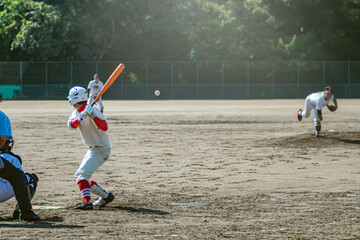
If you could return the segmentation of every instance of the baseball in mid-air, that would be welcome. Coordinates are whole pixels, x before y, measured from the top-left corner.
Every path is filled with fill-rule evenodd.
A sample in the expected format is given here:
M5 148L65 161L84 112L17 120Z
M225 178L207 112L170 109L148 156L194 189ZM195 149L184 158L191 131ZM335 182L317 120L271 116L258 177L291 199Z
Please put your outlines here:
M160 92L161 91L157 90L154 92L155 96L158 96L156 97L160 96Z

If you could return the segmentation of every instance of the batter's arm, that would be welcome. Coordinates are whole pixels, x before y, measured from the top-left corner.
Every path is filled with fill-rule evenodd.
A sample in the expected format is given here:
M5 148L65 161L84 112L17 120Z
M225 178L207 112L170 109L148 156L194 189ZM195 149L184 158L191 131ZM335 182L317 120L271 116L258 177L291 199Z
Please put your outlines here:
M104 131L106 131L108 130L108 126L106 120L106 119L98 109L93 107L89 105L87 105L87 107L85 110L88 114L91 119L92 119L98 128Z
M69 118L67 122L67 125L69 129L75 129L78 127L73 126L73 121L76 120L76 114L73 112Z
M106 121L101 119L97 117L93 119L93 120L97 126L97 127L103 131L107 131L108 130L108 126Z
M74 111L71 116L70 116L68 120L67 125L69 129L75 129L79 126L82 119L78 117L75 111Z

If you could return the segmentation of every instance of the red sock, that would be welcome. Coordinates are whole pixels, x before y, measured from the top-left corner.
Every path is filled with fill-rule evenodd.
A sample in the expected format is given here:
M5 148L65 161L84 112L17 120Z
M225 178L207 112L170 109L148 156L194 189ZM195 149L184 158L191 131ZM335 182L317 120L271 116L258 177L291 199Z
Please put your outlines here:
M82 197L84 202L87 204L91 202L90 190L90 186L88 181L86 180L82 180L78 182L78 186L81 192Z
M98 185L96 184L98 183L93 180L91 180L91 182L90 187L94 185Z

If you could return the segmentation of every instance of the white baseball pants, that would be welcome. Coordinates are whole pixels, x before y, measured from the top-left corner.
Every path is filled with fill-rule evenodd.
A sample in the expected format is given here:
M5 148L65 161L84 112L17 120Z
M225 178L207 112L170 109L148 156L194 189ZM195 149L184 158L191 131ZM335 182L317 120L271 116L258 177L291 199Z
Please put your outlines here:
M311 104L310 105L309 97L307 97L305 101L305 104L304 109L301 113L302 117L304 118L308 118L310 115L312 110L315 110L313 111L314 115L314 125L317 126L321 126L321 122L318 116L317 110L316 107Z
M78 169L75 174L76 181L79 182L79 181L84 179L90 181L91 177L96 170L102 165L103 165L110 156L111 149L109 143L108 145L102 146L101 147L97 146L89 147Z
M9 181L3 180L5 181L0 181L0 202L4 202L14 197L15 196L14 193L12 186Z
M15 196L12 185L11 186L10 182L2 178L0 180L0 202L4 202L14 197ZM11 161L11 164L15 167L23 171L20 161L16 160L17 161Z

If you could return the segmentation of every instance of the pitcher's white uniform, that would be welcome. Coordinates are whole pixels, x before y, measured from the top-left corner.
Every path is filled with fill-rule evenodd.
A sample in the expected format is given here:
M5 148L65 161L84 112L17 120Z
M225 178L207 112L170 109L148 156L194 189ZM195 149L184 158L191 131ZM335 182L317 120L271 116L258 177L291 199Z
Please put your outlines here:
M100 80L96 83L96 82L97 81L93 80L91 81L90 81L87 88L90 92L89 98L91 99L91 103L93 102L96 97L97 97L104 85ZM97 102L97 103L99 106L101 110L103 107L102 101L102 97L101 96Z
M14 197L15 195L12 186L9 181L0 177L0 202L4 202ZM0 156L7 160L9 162L15 167L23 171L20 160L14 156L10 154L6 153L1 153ZM27 175L26 174L27 181L30 182L30 177Z
M329 100L325 100L324 93L325 92L319 92L311 94L306 98L305 103L305 109L301 112L301 116L305 118L308 118L310 115L312 110L314 109L314 122L315 126L320 126L321 124L321 122L318 116L317 110L322 110L322 108L333 101L334 97L334 94Z

